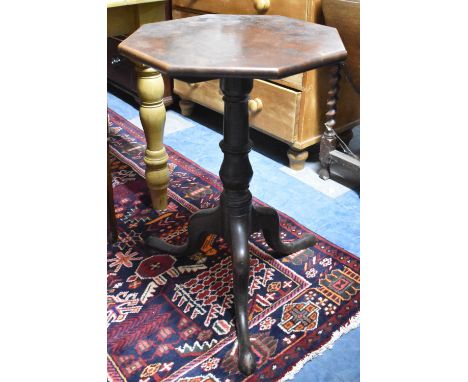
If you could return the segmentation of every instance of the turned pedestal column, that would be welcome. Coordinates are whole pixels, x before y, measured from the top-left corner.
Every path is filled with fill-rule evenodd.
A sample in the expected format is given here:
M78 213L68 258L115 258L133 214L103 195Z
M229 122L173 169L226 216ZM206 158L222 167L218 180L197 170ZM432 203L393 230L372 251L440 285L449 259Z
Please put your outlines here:
M245 374L250 375L255 369L255 360L250 343L248 321L248 290L250 257L248 243L249 236L255 232L262 231L268 245L276 252L275 256L280 257L314 245L316 239L311 235L304 235L301 239L286 244L281 241L279 219L277 212L273 208L253 206L249 185L253 172L248 155L252 147L249 137L248 108L249 94L253 85L253 79L225 78L220 81L224 101L223 138L219 145L224 154L219 174L224 187L220 199L220 205L216 208L200 210L190 217L188 228L188 241L183 246L174 246L154 236L146 239L149 246L174 255L188 255L198 250L206 234L214 233L221 236L230 244L233 264L233 287L238 348L238 368Z

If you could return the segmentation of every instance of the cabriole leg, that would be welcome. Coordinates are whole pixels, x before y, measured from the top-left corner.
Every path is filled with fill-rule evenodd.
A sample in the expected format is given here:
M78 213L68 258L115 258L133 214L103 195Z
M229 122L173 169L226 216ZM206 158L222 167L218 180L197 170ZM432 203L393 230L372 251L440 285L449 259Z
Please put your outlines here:
M235 310L235 321L237 333L238 347L238 366L241 372L247 375L252 374L256 367L255 358L252 352L249 335L248 316L248 293L250 262L250 257L248 245L249 227L248 215L243 217L231 217L229 223L229 232L232 255L233 271L233 286Z
M203 234L211 234L209 233L220 235L221 233L221 212L219 207L215 207L215 208L200 210L190 217L188 225L188 238L186 243L182 245L172 245L155 236L151 236L147 238L146 243L149 247L178 256L189 255L193 253L199 249L202 243Z
M253 219L255 228L257 230L262 230L266 242L273 250L277 252L279 256L274 257L281 257L288 254L291 254L298 251L315 245L316 241L315 237L313 235L307 234L291 243L283 243L280 238L280 231L279 216L276 210L270 207L255 206Z

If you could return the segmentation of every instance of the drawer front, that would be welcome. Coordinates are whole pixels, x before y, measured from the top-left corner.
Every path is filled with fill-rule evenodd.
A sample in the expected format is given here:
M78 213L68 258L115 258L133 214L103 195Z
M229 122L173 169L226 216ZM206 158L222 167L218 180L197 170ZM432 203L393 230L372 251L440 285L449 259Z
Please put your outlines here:
M173 6L192 9L198 11L210 13L237 14L254 14L281 15L295 18L305 20L307 19L307 6L308 0L173 0Z
M302 90L303 88L303 73L300 73L295 75L287 77L277 80L271 80L276 83L291 87L295 89Z
M172 18L175 19L185 18L188 17L198 16L202 13L197 13L189 12L186 10L175 8L173 8L172 11Z
M276 83L284 85L290 87L294 89L301 90L303 89L303 72L295 75L287 77L277 80L272 80ZM177 19L196 16L201 14L190 12L186 10L176 8L172 8L172 15L173 19Z
M262 106L261 110L254 112L250 112L249 121L251 126L276 138L288 143L294 142L295 138L298 120L301 94L301 92L288 89L266 81L259 80L255 80L253 89L250 95L250 99L260 99ZM200 104L221 113L225 110L221 92L219 88L219 80L210 81L192 84L177 80L174 80L174 92L184 99L187 99Z

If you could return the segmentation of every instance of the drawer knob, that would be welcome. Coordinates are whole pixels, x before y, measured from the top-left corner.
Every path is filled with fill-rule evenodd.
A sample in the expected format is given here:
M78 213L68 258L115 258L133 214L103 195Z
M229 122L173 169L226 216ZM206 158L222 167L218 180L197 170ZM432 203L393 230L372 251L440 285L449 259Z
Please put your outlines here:
M199 83L189 83L189 86L193 89L197 88L199 85Z
M254 5L255 9L259 12L267 12L270 6L270 0L254 0Z
M260 98L253 98L255 99L250 99L248 102L248 107L250 112L255 113L256 113L260 112L263 108L263 104Z

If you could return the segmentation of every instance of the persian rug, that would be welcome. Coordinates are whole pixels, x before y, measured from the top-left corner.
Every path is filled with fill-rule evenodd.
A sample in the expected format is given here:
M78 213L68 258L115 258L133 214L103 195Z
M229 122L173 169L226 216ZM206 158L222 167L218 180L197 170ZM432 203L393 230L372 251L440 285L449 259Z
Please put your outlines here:
M144 159L145 139L142 131L109 109L111 128L110 143L112 178L119 235L117 243L108 246L107 301L108 343L108 380L136 382L164 381L195 382L274 381L290 378L308 360L320 354L344 333L358 325L360 293L360 263L358 258L319 236L315 246L278 260L274 259L260 232L250 236L249 322L252 345L256 357L257 371L247 378L237 371L237 348L233 306L231 260L229 248L222 238L211 235L207 237L200 251L188 257L179 258L144 247L143 241L149 234L157 235L174 244L185 242L188 218L195 211L217 205L222 187L220 180L168 146L170 178L168 208L162 212L151 209L144 176ZM293 240L310 231L280 211L282 240ZM260 200L254 199L254 203L263 204Z

